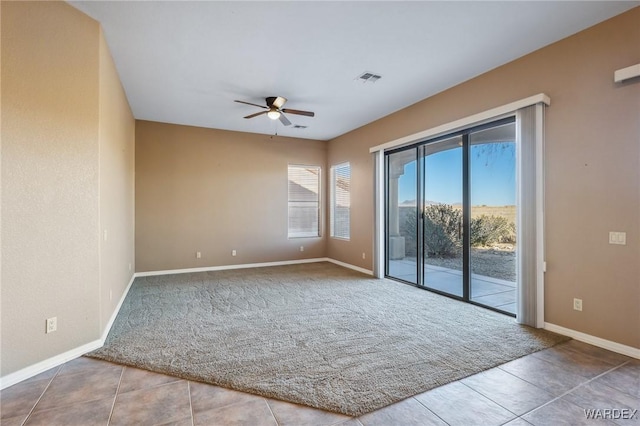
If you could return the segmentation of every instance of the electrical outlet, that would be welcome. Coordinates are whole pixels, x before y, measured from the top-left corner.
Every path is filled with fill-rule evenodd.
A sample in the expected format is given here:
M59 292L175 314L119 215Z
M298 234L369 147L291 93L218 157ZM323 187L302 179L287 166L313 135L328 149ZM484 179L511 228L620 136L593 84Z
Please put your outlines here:
M200 259L201 257L201 253L202 252L198 251L196 253L196 258Z
M109 299L111 302L112 300L112 291L110 288Z
M236 256L237 253L236 250L232 250L232 256Z
M304 246L300 246L300 252L304 252Z
M609 244L626 245L626 232L621 232L611 231L613 232L609 232Z
M362 254L362 258L363 260L366 259L366 255L364 251Z
M582 311L582 299L580 299L574 298L573 302L573 306L574 310L578 311Z
M130 272L132 268L132 264L130 263L129 262L128 267L128 268Z
M46 332L47 334L53 332L55 332L57 329L57 317L54 317L46 319Z

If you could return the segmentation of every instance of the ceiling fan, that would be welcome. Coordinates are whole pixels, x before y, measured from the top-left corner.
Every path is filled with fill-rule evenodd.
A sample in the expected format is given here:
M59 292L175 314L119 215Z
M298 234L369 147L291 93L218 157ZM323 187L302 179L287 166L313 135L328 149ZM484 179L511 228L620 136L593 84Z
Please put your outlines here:
M287 102L286 98L277 96L279 97L269 97L265 98L266 106L256 104L239 100L235 100L235 102L255 106L266 110L243 117L246 119L254 118L265 113L270 119L275 120L279 119L283 125L288 126L292 124L283 113L301 115L311 117L315 116L314 112L283 108L283 105Z

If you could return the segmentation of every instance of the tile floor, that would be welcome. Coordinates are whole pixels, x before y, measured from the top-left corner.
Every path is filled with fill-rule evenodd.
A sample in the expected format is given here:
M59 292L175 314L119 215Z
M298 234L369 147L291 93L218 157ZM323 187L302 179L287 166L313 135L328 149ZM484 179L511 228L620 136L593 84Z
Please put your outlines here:
M471 300L481 304L499 309L505 312L515 314L516 307L515 303L516 293L516 286L514 282L472 273L471 280ZM457 270L430 265L425 265L425 279L427 287L446 293L462 297L462 272ZM402 260L390 260L389 265L389 275L413 283L417 283L417 267L415 259L406 258Z
M366 426L371 425L512 425L640 425L640 361L576 341L569 342L532 354L467 378L439 387L371 413L355 418L132 368L82 357L1 391L1 424L5 426L24 425L251 425L318 425ZM609 419L587 419L584 412L589 409L611 409Z

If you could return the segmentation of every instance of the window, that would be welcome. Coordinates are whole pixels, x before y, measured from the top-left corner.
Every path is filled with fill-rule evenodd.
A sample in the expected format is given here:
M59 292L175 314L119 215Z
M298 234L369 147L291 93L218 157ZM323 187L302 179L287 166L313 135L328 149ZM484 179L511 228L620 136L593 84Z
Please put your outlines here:
M351 173L350 164L347 162L331 167L331 180L330 217L330 235L335 238L350 239L350 183Z
M288 165L288 238L318 237L320 234L320 176L321 168L316 166Z

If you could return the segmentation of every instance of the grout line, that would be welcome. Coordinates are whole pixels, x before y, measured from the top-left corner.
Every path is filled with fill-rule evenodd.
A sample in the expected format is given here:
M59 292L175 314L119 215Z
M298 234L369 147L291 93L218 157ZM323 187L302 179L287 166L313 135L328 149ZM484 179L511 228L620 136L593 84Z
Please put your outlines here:
M189 401L191 417L191 425L194 426L195 419L194 421L194 415L192 403L191 392L190 385L191 383L188 379L187 382L187 388Z
M112 417L114 410L116 401L119 391L124 373L124 372L127 367L123 366L116 390L109 415L107 423L108 426L111 422Z
M277 425L280 426L280 422L279 422L268 401L266 398L262 397L268 408Z
M473 375L460 379L460 383L465 386L469 389L483 397L510 413L515 417L508 420L507 423L514 420L516 418L520 417L519 415L514 412L488 396L470 386L465 383L462 382L462 380L475 376L476 375ZM485 370L479 373L475 373L477 375L481 374L489 370Z
M27 421L30 417L34 411L37 405L41 400L44 395L49 388L50 388L51 384L56 377L58 377L59 373L62 369L62 364L60 367L59 365L57 370L53 376L49 381L47 385L37 400L34 404L29 412L21 424L21 426L23 426Z
M431 413L443 422L444 424L449 425L443 418L434 411L429 408L428 406L424 404L414 396L410 398L412 398L413 399L421 405ZM439 386L435 388L433 388L428 391L422 392L424 393L428 392L434 389L436 389L441 386ZM447 384L443 385L442 386L446 386L446 385ZM452 383L456 383L454 382L449 382Z
M578 385L568 390L556 397L549 401L522 414L521 416L531 413L540 409L564 397L579 388L583 387L605 375L629 363L631 361L625 361L624 363L609 369ZM578 405L570 401L566 401L582 408Z

